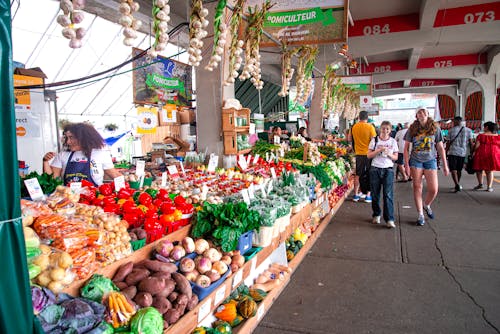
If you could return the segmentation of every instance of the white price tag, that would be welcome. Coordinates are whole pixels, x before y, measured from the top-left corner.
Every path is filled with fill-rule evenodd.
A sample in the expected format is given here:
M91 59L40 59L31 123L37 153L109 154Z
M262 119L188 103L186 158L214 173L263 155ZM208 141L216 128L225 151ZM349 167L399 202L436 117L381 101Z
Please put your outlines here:
M265 307L264 303L260 303L262 304L258 307L257 314L257 320L260 321L264 315L265 313Z
M250 199L254 199L255 197L255 188L253 183L251 183L248 189L247 188L248 194Z
M271 179L268 184L268 186L267 193L270 194L273 189L273 183Z
M82 182L71 182L70 185L70 189L73 194L79 194L81 190L82 186Z
M278 136L274 136L273 141L274 139L274 144L280 144L280 137Z
M24 180L24 182L32 200L36 200L44 198L44 194L42 189L37 178L34 178L30 179Z
M278 178L277 177L276 172L274 167L272 167L270 168L272 177L274 179Z
M204 303L200 306L198 313L198 323L199 323L210 314L211 310L211 302L212 302L211 298L207 298Z
M166 187L167 177L167 172L163 172L162 174L161 185L162 187Z
M239 269L234 275L232 285L233 290L242 280L243 270Z
M256 276L254 274L256 269L257 259L257 258L258 257L254 256L251 261L251 263L250 276L252 277Z
M167 167L168 172L171 176L178 175L178 171L176 166L174 165L170 165L168 166Z
M247 157L246 161L247 165L247 166L251 164L250 163L252 156L249 154Z
M220 158L216 155L214 155L213 152L210 156L207 169L208 172L215 172L215 170L218 165L218 158Z
M215 305L217 305L223 300L224 300L226 290L226 286L224 285L219 289L218 289L215 295L214 302Z
M240 167L243 170L241 171L245 171L248 167L248 166L247 162L243 155L240 155L240 157L238 161L238 163Z
M203 184L202 189L201 196L201 200L206 200L209 189L206 184Z
M270 161L269 152L266 152L266 161L269 162Z
M117 177L112 181L114 181L115 191L117 192L121 189L126 187L125 182L125 178L122 174L122 176Z
M144 184L145 175L143 173L140 177L140 183L139 187L142 188Z
M251 162L255 165L258 161L260 156L259 154L256 154L253 159L253 162Z
M135 174L138 176L144 175L145 173L145 161L143 160L138 160L136 163L136 169Z
M265 188L266 187L262 184L260 188L262 193L263 198L267 198L267 194Z
M233 170L229 170L228 175L228 179L232 179L234 175L234 171Z
M241 194L245 203L248 205L250 205L250 199L247 189L243 189L242 191L241 189Z
M183 161L180 161L181 170L183 174L184 175L185 175L185 171L183 163Z
M283 157L284 157L285 152L283 147L281 147L280 150L280 156Z

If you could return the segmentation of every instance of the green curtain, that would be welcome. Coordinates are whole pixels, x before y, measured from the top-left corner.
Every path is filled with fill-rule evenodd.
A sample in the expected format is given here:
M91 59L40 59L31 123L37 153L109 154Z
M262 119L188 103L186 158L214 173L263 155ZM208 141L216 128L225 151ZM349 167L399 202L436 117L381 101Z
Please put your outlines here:
M0 142L0 200L0 291L2 295L0 299L0 333L21 333L26 334L43 332L38 322L34 319L25 250L20 208L20 194L17 158L16 128L14 107L12 53L11 25L10 8L10 0L0 0L0 120L2 126L2 138Z

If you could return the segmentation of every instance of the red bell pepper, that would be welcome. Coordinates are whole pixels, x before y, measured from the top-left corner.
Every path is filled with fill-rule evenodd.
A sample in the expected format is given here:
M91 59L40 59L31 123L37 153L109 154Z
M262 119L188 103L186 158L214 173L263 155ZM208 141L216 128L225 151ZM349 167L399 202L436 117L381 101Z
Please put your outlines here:
M128 213L132 212L137 209L135 202L128 200L122 204L122 208L123 212Z
M169 197L169 193L164 189L160 189L157 194L156 197L156 199L159 199L164 201L171 200Z
M161 205L164 201L158 198L155 198L152 203L154 205L157 207L160 207Z
M140 204L147 206L151 205L153 200L152 196L147 193L144 192L139 195L138 200Z
M112 194L114 189L112 184L110 183L106 183L108 184L103 184L98 188L100 193L106 196L108 196Z
M82 188L85 187L90 187L94 188L96 186L93 183L84 179L82 179L81 182Z
M120 206L118 204L114 203L114 204L103 205L105 206L103 208L104 212L108 212L118 214L120 213Z
M120 199L126 199L130 198L133 194L134 190L125 188L121 188L118 192L117 196L119 200Z
M174 198L174 202L176 205L176 206L180 204L184 204L185 202L185 198L179 195Z
M114 196L110 195L109 196L105 196L103 199L103 205L105 206L109 205L113 205L116 204L116 200Z
M172 214L175 210L175 208L172 203L167 202L163 202L160 206L160 211L164 214Z

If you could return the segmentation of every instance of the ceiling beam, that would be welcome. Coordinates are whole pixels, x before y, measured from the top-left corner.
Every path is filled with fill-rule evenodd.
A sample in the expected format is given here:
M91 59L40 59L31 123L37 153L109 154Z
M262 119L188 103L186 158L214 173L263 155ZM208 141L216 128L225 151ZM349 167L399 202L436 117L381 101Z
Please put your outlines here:
M430 68L414 70L401 71L397 71L378 74L373 76L374 84L378 84L383 83L399 81L405 80L409 78L416 79L425 79L440 78L455 79L472 78L473 68L478 65L469 65L465 66L461 66L438 68ZM486 67L483 65L479 65L484 69Z
M437 13L440 8L442 0L422 0L419 16L420 16L420 29L429 29L433 27Z
M418 62L422 53L424 48L422 47L416 47L411 50L411 52L408 63L408 68L409 70L413 70L417 68Z
M405 79L404 82L403 86L406 88L410 87L411 81L411 79Z

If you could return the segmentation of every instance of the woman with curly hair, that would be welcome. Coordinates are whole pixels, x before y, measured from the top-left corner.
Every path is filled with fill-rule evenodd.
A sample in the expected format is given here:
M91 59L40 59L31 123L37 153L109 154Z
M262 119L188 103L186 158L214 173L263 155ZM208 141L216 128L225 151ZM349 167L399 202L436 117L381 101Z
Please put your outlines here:
M423 213L424 209L430 219L434 219L434 214L431 208L432 203L436 197L438 192L437 161L436 156L437 150L442 158L443 172L446 177L449 173L441 130L437 124L430 116L427 108L419 107L416 113L416 119L409 128L405 136L404 157L405 171L413 180L413 191L415 204L418 212L417 225L422 227L425 223L425 219ZM423 176L425 176L427 188L424 202L422 200ZM410 153L410 146L413 148Z
M65 126L63 130L63 145L65 150L57 154L53 152L46 153L43 158L44 171L48 173L52 173L53 177L62 177L65 184L86 180L97 186L103 183L104 174L111 178L117 177L121 175L114 167L111 157L109 152L103 149L105 145L103 139L93 126L87 123L70 123Z

